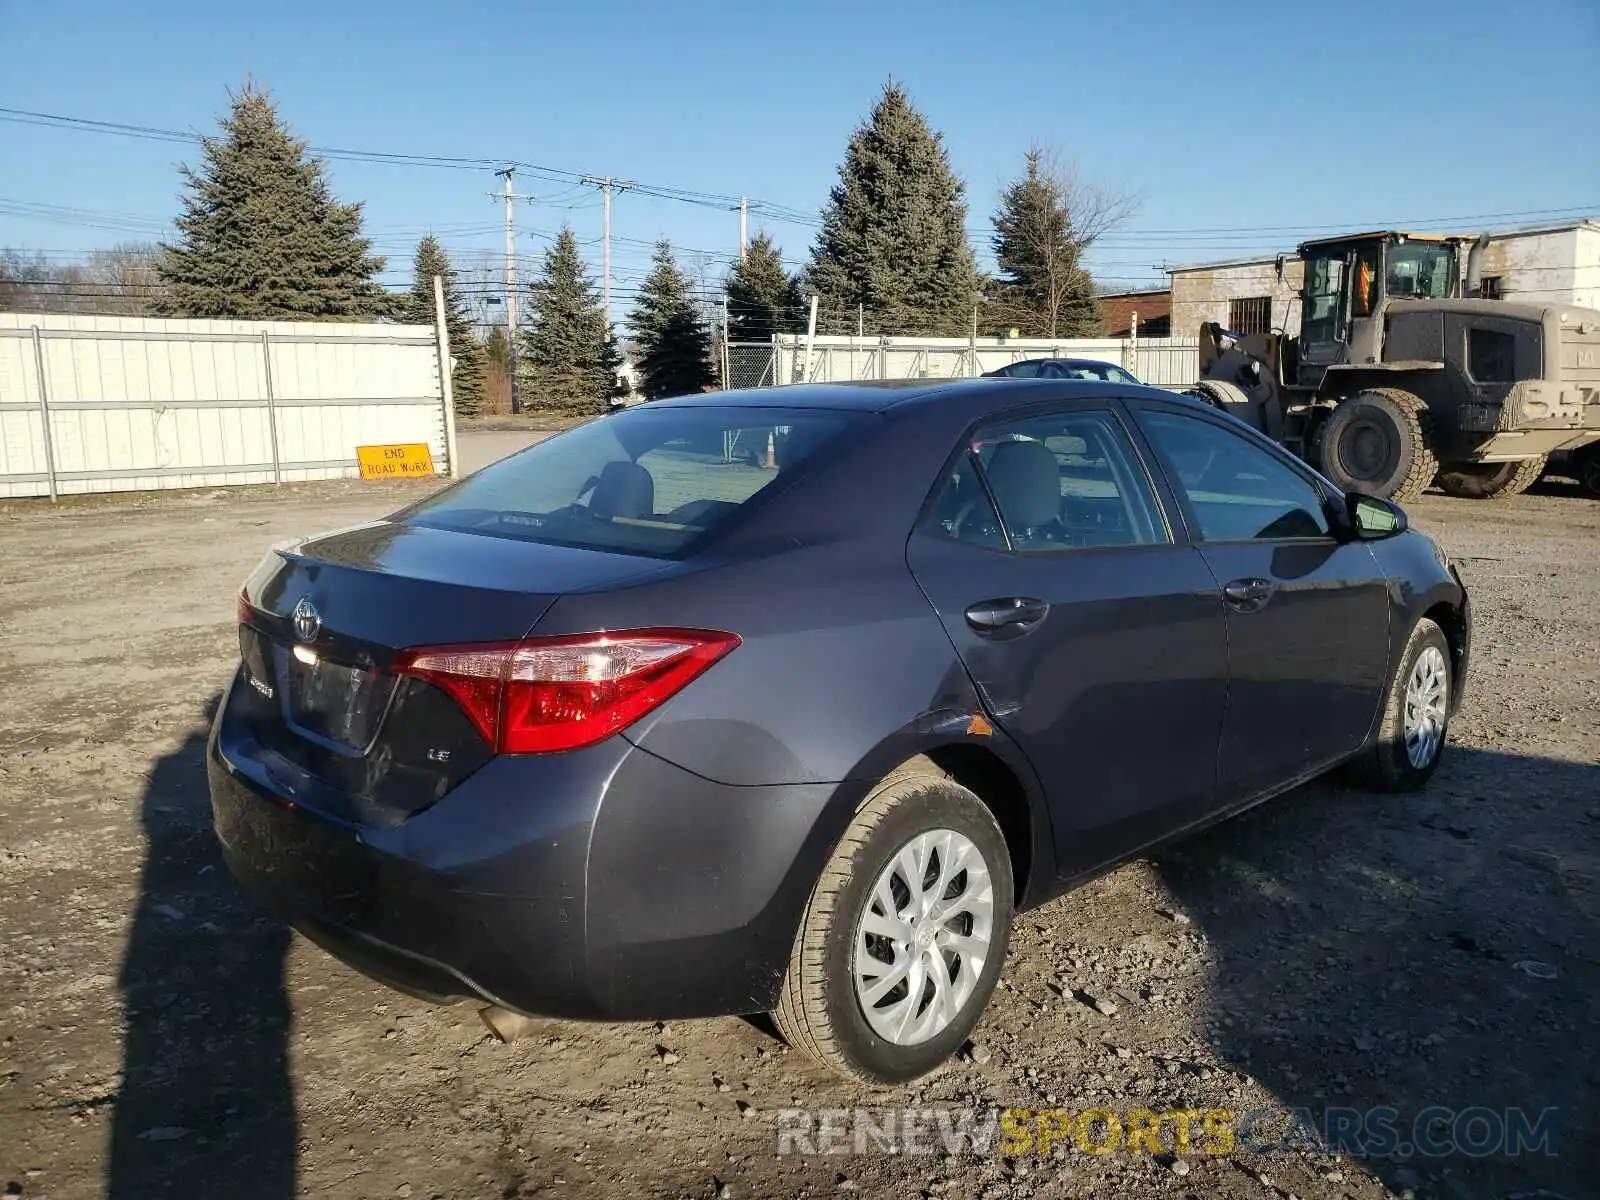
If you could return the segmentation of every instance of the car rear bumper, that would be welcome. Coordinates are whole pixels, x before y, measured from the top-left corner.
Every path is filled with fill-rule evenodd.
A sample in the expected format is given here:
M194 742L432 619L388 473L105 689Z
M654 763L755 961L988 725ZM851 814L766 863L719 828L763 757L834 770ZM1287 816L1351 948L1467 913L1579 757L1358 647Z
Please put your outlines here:
M833 840L823 815L836 786L733 787L711 783L616 738L583 750L544 756L495 758L429 808L390 827L350 826L298 801L255 755L260 747L229 735L220 715L207 752L215 827L230 869L247 888L338 959L391 986L436 1002L472 997L530 1015L607 1019L664 1019L766 1011L775 1003L801 909Z

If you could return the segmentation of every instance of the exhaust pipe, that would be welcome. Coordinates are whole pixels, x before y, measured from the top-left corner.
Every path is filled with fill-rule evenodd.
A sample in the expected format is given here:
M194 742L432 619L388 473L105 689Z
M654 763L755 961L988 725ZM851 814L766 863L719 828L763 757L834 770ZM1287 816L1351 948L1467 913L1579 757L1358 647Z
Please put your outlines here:
M1490 239L1490 234L1482 233L1474 241L1469 251L1465 271L1465 277L1463 285L1463 297L1481 298L1482 260L1484 252Z
M509 1043L519 1039L532 1031L536 1023L535 1019L518 1014L497 1006L489 1006L481 1009L479 1014L485 1026L503 1043Z

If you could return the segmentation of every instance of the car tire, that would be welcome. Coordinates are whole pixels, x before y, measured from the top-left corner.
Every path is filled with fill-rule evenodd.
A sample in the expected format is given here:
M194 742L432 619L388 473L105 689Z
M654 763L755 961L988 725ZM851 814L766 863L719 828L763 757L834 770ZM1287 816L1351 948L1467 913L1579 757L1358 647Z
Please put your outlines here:
M844 1076L877 1085L902 1083L933 1071L965 1042L992 994L1005 958L1013 907L1014 886L1007 843L992 813L974 793L945 776L931 761L920 757L880 781L857 810L811 893L792 950L774 1021L789 1045ZM914 931L918 904L932 902L953 916L921 923L923 942L892 939L869 927ZM905 863L921 860L925 871L920 894L905 887ZM958 868L941 891L938 885L947 873L940 856L948 845ZM980 942L987 895L987 946L978 954L960 954ZM926 967L935 962L946 963L945 989ZM869 1006L862 993L887 983L893 985ZM877 978L858 970L884 967ZM884 889L895 911L884 913ZM922 995L912 999L913 982Z
M1432 482L1439 468L1431 447L1431 418L1424 400L1402 389L1385 387L1362 390L1339 404L1316 435L1320 471L1343 491L1357 491L1402 502L1419 496Z
M1444 752L1454 691L1454 663L1449 643L1438 623L1423 617L1413 629L1388 687L1378 728L1372 743L1348 764L1356 780L1364 786L1382 792L1406 792L1421 789L1434 772ZM1423 735L1424 716L1432 733Z
M1448 496L1472 499L1506 499L1523 493L1541 477L1546 467L1546 456L1502 463L1448 463L1441 467L1436 482Z

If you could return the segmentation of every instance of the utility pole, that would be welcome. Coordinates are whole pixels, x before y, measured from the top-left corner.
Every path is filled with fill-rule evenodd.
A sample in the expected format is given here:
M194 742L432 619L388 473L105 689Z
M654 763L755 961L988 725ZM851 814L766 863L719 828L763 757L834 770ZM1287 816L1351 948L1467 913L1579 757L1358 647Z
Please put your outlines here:
M741 197L739 207L739 261L741 265L745 262L748 243L748 198Z
M611 324L611 208L613 191L621 192L630 189L633 185L631 181L618 181L610 177L584 176L580 182L601 189L603 198L602 272L603 278L603 308L605 325L609 332Z
M508 363L510 379L510 406L513 413L520 412L517 390L516 373L517 338L514 221L513 167L509 166L495 173L505 180L503 195L505 208L506 260L505 304L507 320L508 348Z

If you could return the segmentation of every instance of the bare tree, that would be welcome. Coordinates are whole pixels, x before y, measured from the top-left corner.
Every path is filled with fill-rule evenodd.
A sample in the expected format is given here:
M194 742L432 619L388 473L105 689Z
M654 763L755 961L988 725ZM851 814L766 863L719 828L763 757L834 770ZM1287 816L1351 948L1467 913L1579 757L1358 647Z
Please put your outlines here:
M469 317L478 336L485 337L491 328L504 327L506 319L504 304L505 262L503 252L485 249L473 249L452 254L458 286L467 303ZM527 306L526 292L518 295L519 311ZM524 271L519 257L519 275Z
M95 251L89 256L88 271L90 279L115 294L116 311L129 315L143 315L152 311L154 303L165 291L159 273L159 250L153 244L119 244L108 249Z
M94 251L81 261L55 264L43 253L14 249L0 250L0 310L61 313L91 313L117 315L147 315L163 288L157 269L159 250L151 244L135 243Z
M1049 149L1034 145L1027 151L1025 173L1006 187L994 219L993 247L1001 270L995 316L1010 318L1033 334L1046 337L1091 335L1100 331L1094 285L1082 258L1098 239L1130 217L1140 204L1136 194L1089 179L1074 162Z

